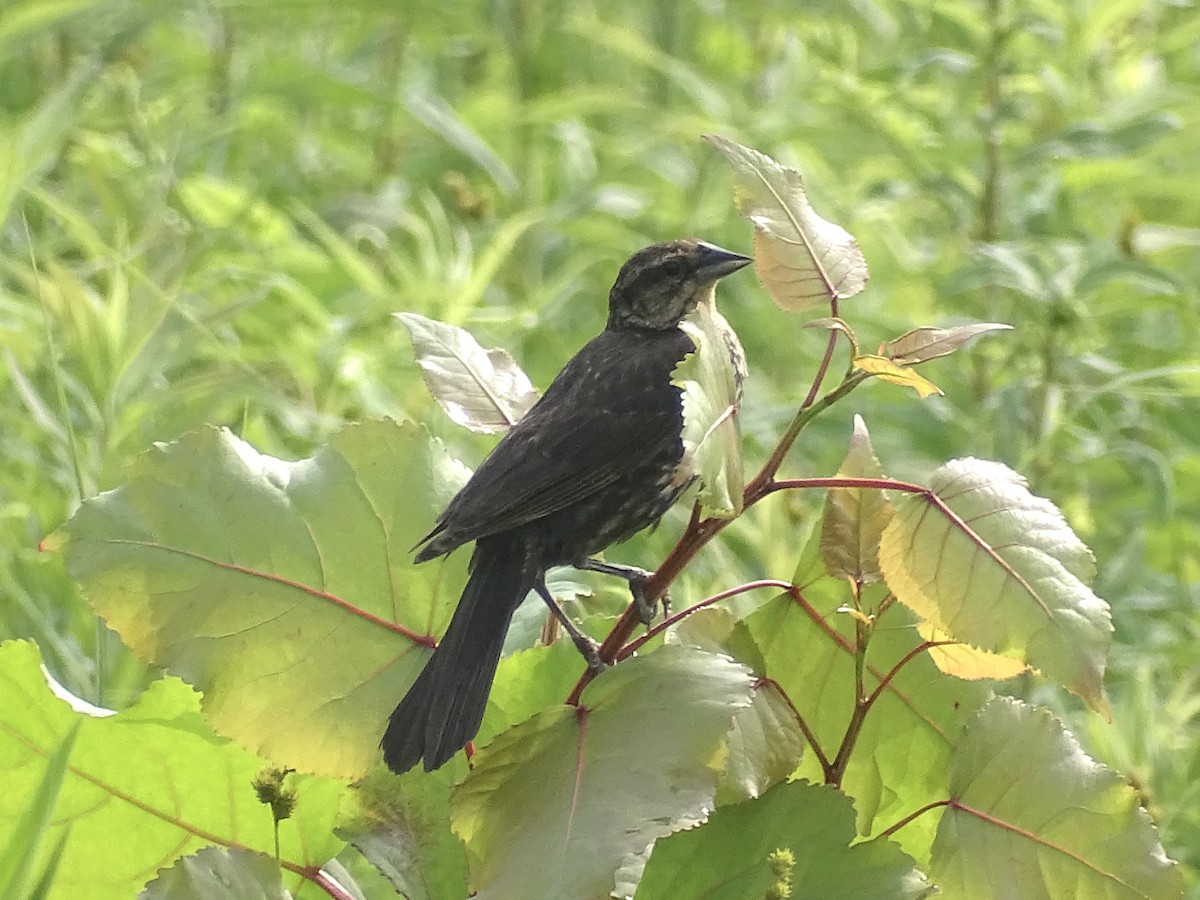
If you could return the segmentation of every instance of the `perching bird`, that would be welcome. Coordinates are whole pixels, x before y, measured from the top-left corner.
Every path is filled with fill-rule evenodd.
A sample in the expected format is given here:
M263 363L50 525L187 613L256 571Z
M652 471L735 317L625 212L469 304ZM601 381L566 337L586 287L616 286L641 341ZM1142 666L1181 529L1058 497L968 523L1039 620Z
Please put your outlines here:
M530 589L536 590L560 618L592 665L600 664L593 645L560 611L544 583L547 568L563 564L621 575L629 580L637 598L641 571L591 560L590 556L658 521L694 476L684 462L681 389L671 383L671 371L695 347L679 322L710 296L718 280L751 262L747 257L695 240L679 240L643 248L623 265L611 290L606 328L571 359L528 413L506 434L440 516L415 559L420 562L439 557L475 540L468 581L448 628L420 675L392 714L381 743L387 766L402 773L423 759L427 772L440 767L477 734L511 617ZM735 338L729 348L741 356Z

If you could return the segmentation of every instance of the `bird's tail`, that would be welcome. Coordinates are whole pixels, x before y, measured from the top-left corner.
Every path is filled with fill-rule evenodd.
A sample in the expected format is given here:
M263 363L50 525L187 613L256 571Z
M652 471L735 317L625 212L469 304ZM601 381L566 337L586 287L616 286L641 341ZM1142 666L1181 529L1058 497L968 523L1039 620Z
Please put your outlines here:
M386 763L394 772L405 772L423 758L426 772L440 767L475 736L480 726L511 616L533 585L533 575L528 571L524 541L511 535L498 535L478 541L472 558L470 577L447 630L427 664L391 716L381 742Z

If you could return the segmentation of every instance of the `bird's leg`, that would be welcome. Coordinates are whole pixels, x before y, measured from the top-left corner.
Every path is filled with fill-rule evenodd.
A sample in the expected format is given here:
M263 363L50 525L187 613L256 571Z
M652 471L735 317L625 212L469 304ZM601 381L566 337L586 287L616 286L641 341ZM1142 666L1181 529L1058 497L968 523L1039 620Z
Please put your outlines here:
M645 584L653 574L644 569L601 561L590 557L576 568L588 570L623 578L628 584L641 622L648 627L653 621L657 612L656 605L647 601L645 593ZM669 607L669 600L665 595L661 600L665 616Z
M534 583L534 589L545 602L552 613L564 627L578 650L585 659L589 670L594 676L608 668L599 655L599 645L592 639L582 633L560 607L548 589L543 576Z

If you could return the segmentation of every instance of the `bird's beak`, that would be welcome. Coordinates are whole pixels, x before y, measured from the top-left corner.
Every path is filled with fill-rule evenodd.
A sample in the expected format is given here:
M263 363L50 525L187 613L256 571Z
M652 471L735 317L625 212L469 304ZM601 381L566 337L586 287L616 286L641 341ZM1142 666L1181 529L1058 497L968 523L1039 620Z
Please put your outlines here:
M749 257L703 242L699 242L701 252L700 261L700 273L705 281L715 281L728 275L750 264L753 260Z

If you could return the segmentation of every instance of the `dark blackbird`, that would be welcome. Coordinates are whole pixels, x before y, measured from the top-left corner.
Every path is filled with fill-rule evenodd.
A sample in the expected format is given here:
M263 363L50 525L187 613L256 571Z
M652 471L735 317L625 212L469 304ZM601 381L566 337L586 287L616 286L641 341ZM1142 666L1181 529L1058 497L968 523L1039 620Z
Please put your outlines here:
M467 584L445 635L413 685L393 713L381 743L387 766L402 773L423 759L427 772L440 767L478 732L511 616L531 589L539 591L593 665L599 664L594 645L578 632L557 606L543 582L547 567L566 564L625 576L636 594L641 571L591 560L590 556L656 522L693 478L683 462L681 391L671 383L671 371L695 346L678 324L713 293L716 281L750 263L748 258L699 241L679 240L642 249L624 264L610 293L607 327L572 358L529 412L507 433L441 515L415 558L419 562L442 556L471 541L476 541Z

